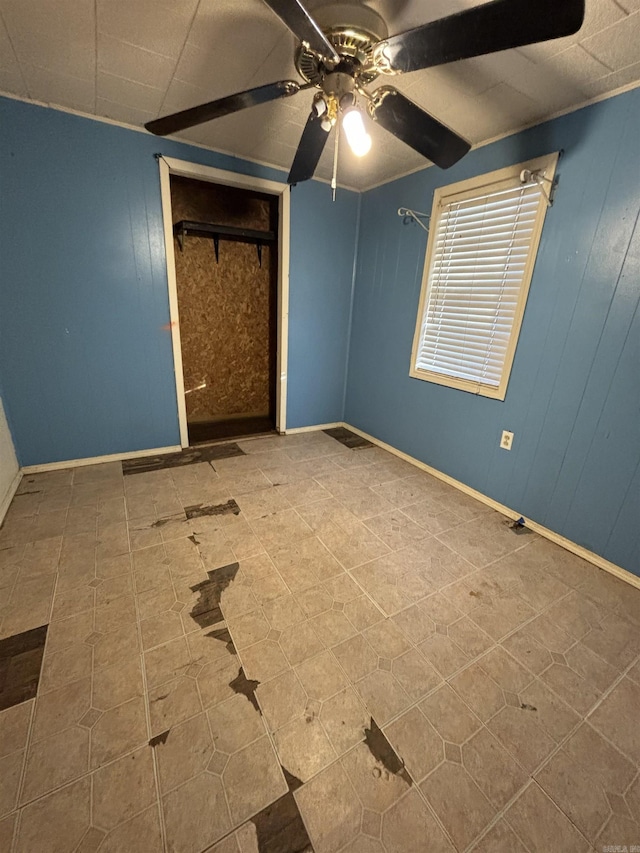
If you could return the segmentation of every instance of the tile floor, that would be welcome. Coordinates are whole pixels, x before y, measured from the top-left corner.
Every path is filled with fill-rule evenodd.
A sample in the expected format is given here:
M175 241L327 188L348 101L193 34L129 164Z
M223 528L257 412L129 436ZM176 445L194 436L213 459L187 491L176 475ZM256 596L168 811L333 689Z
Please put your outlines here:
M640 845L640 592L529 532L515 533L501 515L378 448L351 449L322 432L240 441L241 455L123 476L120 462L26 476L0 532L0 673L4 682L20 663L16 635L48 625L35 699L10 691L0 715L0 850L12 853L200 853L414 853L426 851L601 851L605 845Z

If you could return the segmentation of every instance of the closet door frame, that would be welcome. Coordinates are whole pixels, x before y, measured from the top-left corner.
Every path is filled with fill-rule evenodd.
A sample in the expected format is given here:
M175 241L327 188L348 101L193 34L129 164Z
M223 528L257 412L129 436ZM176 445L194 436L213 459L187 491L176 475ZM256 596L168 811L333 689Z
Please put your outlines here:
M249 176L174 158L159 156L158 161L159 165L170 315L177 404L181 447L189 446L183 371L176 274L170 186L170 175L176 175L233 187L252 190L277 196L279 213L278 244L276 394L276 430L283 434L286 429L289 288L290 226L290 188L288 184Z

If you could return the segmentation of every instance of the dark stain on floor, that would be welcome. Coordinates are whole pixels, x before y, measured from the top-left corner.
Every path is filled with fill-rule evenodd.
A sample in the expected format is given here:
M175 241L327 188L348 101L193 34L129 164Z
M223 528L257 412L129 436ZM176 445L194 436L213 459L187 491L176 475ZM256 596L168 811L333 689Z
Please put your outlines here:
M149 740L149 746L153 748L154 747L160 744L165 744L170 731L169 729L155 736Z
M0 640L0 711L26 701L36 696L41 670L48 625L44 625Z
M383 765L387 771L401 778L410 786L412 785L412 780L405 767L404 762L400 759L382 731L378 726L373 718L371 718L370 727L364 729L365 737L365 742L375 760Z
M282 770L290 792L294 792L302 786L303 782L297 777L293 774L288 771L282 764L281 766Z
M532 532L526 525L525 519L522 517L516 520L505 519L504 524L508 526L510 530L518 535L529 534Z
M375 446L371 442L343 427L337 427L323 430L323 432L338 441L349 449L358 449L371 447Z
M247 679L243 668L241 666L236 678L229 682L229 686L233 689L235 693L243 695L247 698L258 712L262 713L255 694L255 691L260 682L256 680L251 680Z
M154 703L159 701L163 701L164 699L168 698L169 694L170 693L164 694L154 697L156 698L150 699L150 702Z
M217 459L246 455L234 441L218 444L187 448L179 452L159 455L130 460L122 460L123 475L129 475L205 462L210 462Z
M180 521L185 521L185 515L183 514L181 515L175 515L163 518L158 519L150 525L153 528L159 528L171 522Z
M530 704L524 703L522 703L520 707L524 710L533 711L537 711L536 707Z
M313 853L313 848L292 793L289 792L254 816L251 820L256 829L258 853Z
M226 647L230 654L237 655L236 649L230 634L227 628L222 628L208 632L206 636L211 637L226 644Z
M210 627L224 620L223 619L220 603L222 593L234 579L239 569L239 562L234 563L207 572L209 579L201 582L191 587L191 591L199 594L199 598L190 613L191 616L201 628Z
M187 519L197 518L207 516L215 516L231 514L240 515L240 508L233 498L224 503L215 505L204 505L200 504L187 507L185 509Z

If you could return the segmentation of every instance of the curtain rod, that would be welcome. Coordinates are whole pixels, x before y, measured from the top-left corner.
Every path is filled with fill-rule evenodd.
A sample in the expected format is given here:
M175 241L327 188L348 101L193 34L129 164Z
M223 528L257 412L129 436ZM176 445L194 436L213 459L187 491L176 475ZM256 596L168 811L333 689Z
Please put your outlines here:
M406 218L408 217L412 218L428 233L428 228L421 220L422 217L428 219L430 218L429 214L424 213L420 212L404 207L400 207L397 212L399 216Z

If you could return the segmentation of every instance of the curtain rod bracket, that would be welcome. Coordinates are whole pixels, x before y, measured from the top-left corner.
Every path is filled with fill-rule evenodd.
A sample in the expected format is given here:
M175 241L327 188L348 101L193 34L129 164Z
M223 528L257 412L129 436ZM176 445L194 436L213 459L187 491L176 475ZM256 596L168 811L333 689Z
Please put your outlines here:
M543 170L539 170L533 171L525 169L521 171L519 178L522 185L536 183L544 196L548 207L553 205L555 189L557 188L558 178L556 175L552 181L552 179L547 178ZM549 183L549 190L546 189L543 182Z
M415 220L428 234L429 228L420 220L424 219L430 220L430 215L404 207L400 207L397 212L398 216L402 216L406 222L410 219Z

